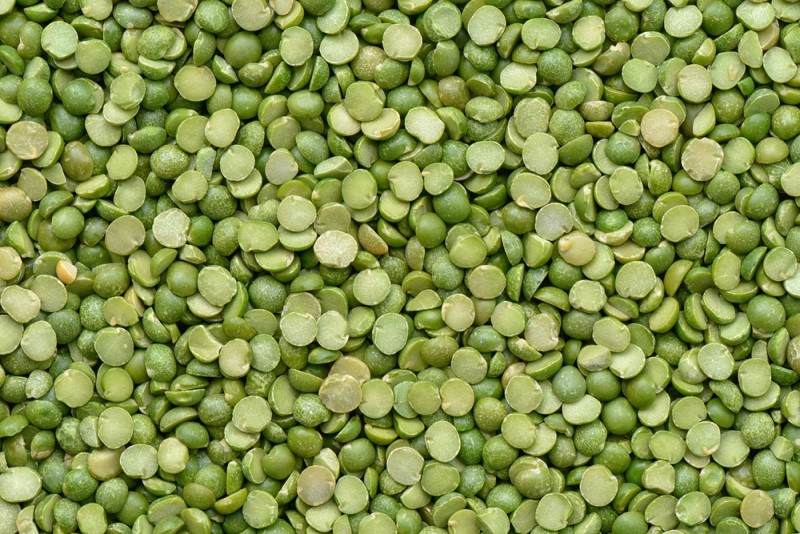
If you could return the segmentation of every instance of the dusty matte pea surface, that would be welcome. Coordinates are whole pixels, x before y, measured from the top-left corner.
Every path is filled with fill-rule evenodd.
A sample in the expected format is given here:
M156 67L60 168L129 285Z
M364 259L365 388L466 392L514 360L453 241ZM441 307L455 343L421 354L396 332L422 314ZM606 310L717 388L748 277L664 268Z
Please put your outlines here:
M778 0L0 0L0 534L479 534L800 533L800 38L800 2Z

